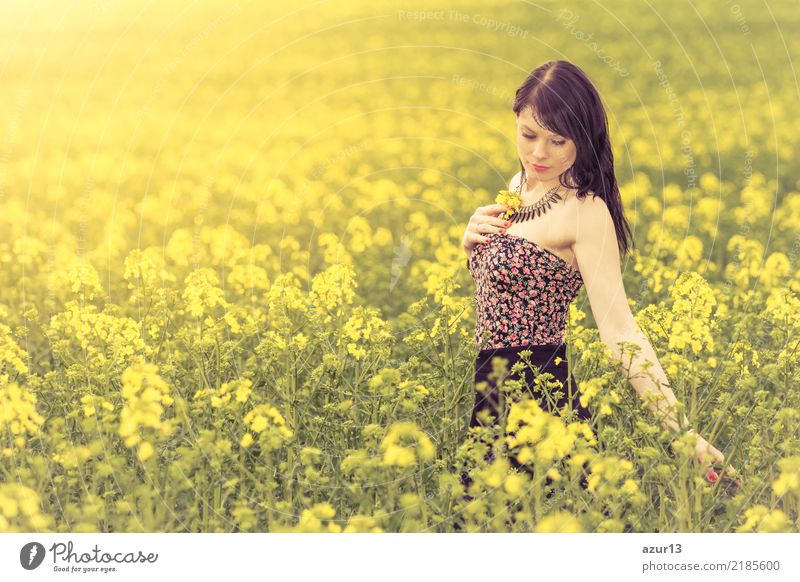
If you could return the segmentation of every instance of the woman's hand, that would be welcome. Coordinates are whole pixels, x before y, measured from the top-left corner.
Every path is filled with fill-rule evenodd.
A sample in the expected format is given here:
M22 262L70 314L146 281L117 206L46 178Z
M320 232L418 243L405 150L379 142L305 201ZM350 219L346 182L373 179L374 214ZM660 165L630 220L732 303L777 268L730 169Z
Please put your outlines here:
M706 441L702 436L698 435L693 431L689 431L697 437L695 451L695 455L699 463L703 466L705 476L708 478L710 474L714 473L712 465L714 464L723 465L725 460L725 455L715 447ZM736 474L736 470L729 464L724 471L732 476Z
M479 207L471 217L465 231L462 241L462 246L469 256L478 243L488 242L488 238L482 234L505 232L505 227L509 226L510 222L499 217L502 214L511 208L504 204L493 204L491 205Z

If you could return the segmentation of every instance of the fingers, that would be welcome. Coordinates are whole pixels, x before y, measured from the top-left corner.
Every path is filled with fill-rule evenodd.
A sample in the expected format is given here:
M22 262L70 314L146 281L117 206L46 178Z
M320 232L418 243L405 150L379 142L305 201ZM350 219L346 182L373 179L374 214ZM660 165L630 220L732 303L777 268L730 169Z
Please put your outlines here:
M473 220L468 228L469 235L474 241L485 242L489 240L489 239L483 235L491 233L500 233L505 232L505 228L511 223L509 221L497 218L488 218L487 220L481 221Z
M510 209L510 206L503 204L493 204L478 208L471 218L467 230L466 241L475 244L488 242L489 238L483 235L491 233L503 233L508 226L510 226L510 221L502 217L505 212Z
M478 213L483 214L496 216L510 209L510 206L503 204L493 204L478 208Z
M468 228L467 241L478 244L479 243L484 243L489 241L488 237L482 236L479 229L480 225L477 225L473 228Z
M704 477L710 483L715 484L721 479L727 484L738 487L739 481L735 476L736 472L732 465L728 464L724 471L725 463L725 456L715 447L700 437L699 436L695 456L696 460L701 464Z
M495 232L499 232L500 230L510 226L510 221L502 216L494 216L486 214L483 215L477 214L471 218L470 223L475 231L480 233Z
M502 218L492 217L482 222L478 222L476 226L479 232L484 233L500 233L505 232L505 229L510 225L510 221Z

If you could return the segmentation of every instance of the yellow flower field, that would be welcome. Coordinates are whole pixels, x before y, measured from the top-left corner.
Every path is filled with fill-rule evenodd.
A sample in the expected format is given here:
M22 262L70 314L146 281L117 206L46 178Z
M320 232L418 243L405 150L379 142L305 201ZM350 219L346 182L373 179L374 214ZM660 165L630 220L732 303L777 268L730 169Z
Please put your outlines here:
M681 11L660 2L421 3L343 3L82 1L65 3L12 0L0 10L0 532L439 532L464 531L675 532L800 532L800 178L796 64L800 15L792 3L708 3ZM474 288L459 241L474 208L491 203L517 170L511 99L528 72L548 59L570 59L588 72L606 102L622 196L635 238L635 254L623 263L626 290L638 323L648 335L691 422L740 472L743 488L726 498L693 467L687 438L674 443L605 354L583 289L571 308L568 335L569 361L599 430L545 413L530 399L510 407L507 428L467 430L474 389ZM512 469L503 447L535 471L535 479ZM462 469L473 477L468 500L459 480Z

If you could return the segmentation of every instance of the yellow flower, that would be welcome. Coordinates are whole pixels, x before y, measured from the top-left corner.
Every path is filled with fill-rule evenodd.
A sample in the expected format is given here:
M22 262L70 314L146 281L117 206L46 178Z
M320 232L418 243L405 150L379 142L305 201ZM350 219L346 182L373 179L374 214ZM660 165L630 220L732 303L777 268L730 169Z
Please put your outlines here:
M19 533L29 531L45 531L52 526L53 519L49 516L40 512L41 503L39 494L34 490L18 483L0 484L0 533Z
M290 531L303 532L320 532L337 533L342 531L342 527L337 524L329 521L335 516L335 509L327 502L315 504L311 509L303 509L299 523ZM327 525L323 525L322 520L328 521Z
M266 429L268 424L266 418L258 414L253 420L250 427L254 432L259 433Z
M631 495L637 493L639 490L638 484L634 480L630 479L626 479L624 483L622 488L624 492Z
M243 419L244 424L250 428L250 430L258 434L259 444L269 450L277 450L284 442L293 437L294 433L286 424L286 420L275 407L265 403L257 406L248 412Z
M0 430L14 436L14 443L21 448L25 443L24 435L37 435L40 425L44 424L44 419L36 410L37 400L35 394L19 386L15 381L5 386L0 386Z
M367 354L366 347L381 346L387 345L393 338L390 324L379 317L377 308L359 306L353 310L352 314L343 327L341 341L346 344L347 350L355 359L364 359Z
M143 441L138 448L138 458L142 461L144 461L152 456L154 452L153 446L149 442Z
M379 526L379 522L374 517L361 514L355 514L349 518L347 526L343 530L344 533L381 533L385 530Z
M85 395L79 400L84 406L84 415L87 417L94 415L96 411L96 409L92 401L92 397L89 395Z
M169 387L157 373L157 368L154 364L144 363L138 363L127 368L122 375L123 386L121 393L125 403L121 412L118 432L124 440L125 446L130 448L142 442L141 428L151 429L167 436L172 432L169 424L162 421L161 417L165 407L169 406L174 402L169 393Z
M561 418L544 411L537 402L531 399L526 399L512 404L507 420L505 441L509 448L522 447L515 455L520 464L529 462L533 456L540 461L549 462L563 458L575 447L578 436L582 435L588 442L594 441L594 435L586 423L570 423L567 427ZM533 445L532 449L526 445Z
M554 481L559 481L563 478L562 477L556 468L552 467L547 471L546 475L552 479Z
M505 478L504 487L505 492L512 498L518 498L522 493L525 480L520 474L510 474Z
M521 464L526 464L533 460L535 456L532 448L528 446L523 446L520 450L516 455L517 461Z
M390 445L384 450L383 464L388 465L393 465L401 467L407 467L415 465L415 457L413 451L408 448L395 445Z
M416 464L418 458L422 461L430 461L434 458L436 451L435 446L427 435L414 422L408 421L394 422L389 428L380 446L384 451L383 464L391 466L409 467Z
M745 523L738 527L736 531L742 533L746 532L767 533L778 533L790 531L791 525L787 517L783 511L779 509L770 510L769 508L762 505L757 505L745 510Z
M504 204L510 206L510 209L503 213L502 217L506 219L510 218L521 206L521 196L519 192L504 190L500 190L495 198L495 202L499 204Z
M305 312L308 307L308 302L306 297L299 288L300 284L296 275L290 272L280 274L270 287L268 294L269 308L271 312L276 312L281 313L286 310Z
M715 346L711 332L711 315L712 309L716 302L713 291L703 277L694 272L685 272L680 275L671 292L674 302L672 309L673 316L672 327L669 339L669 347L673 349L683 349L688 346L695 355L704 349L711 350Z
M793 456L778 460L778 465L781 470L780 476L772 483L772 487L775 494L781 496L791 491L800 498L800 456Z
M90 300L94 298L96 294L103 295L103 288L99 281L99 277L94 267L86 263L76 263L70 270L71 289L75 294L83 295Z
M342 307L352 303L357 285L353 267L341 264L333 264L321 273L317 274L312 281L312 286L310 297L312 304L320 311L325 314L324 322L332 321L332 315L341 311Z
M537 523L534 532L539 533L582 533L583 530L577 518L571 514L562 511L558 511L545 517Z
M587 380L580 381L578 386L580 394L579 403L584 407L588 407L589 402L599 393L599 391L607 385L608 381L605 377L594 377Z
M184 289L182 295L189 313L194 316L201 317L208 314L215 306L220 305L226 308L227 304L224 298L222 289L218 287L219 277L214 269L206 268L201 268L189 273L184 282Z

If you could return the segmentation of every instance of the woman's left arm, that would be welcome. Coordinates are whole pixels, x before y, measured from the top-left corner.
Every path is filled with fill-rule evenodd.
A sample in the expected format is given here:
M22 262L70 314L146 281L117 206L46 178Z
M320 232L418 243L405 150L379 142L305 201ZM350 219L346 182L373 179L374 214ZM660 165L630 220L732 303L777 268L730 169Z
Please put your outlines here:
M666 399L648 403L653 413L663 412L663 426L677 432L682 430L674 413L667 412L677 401L670 387L665 373L658 361L651 344L635 321L626 296L622 277L617 238L612 217L604 201L597 195L577 202L576 225L573 248L587 292L593 315L597 324L601 340L624 370L629 381L639 396L645 399L648 392L663 393ZM638 345L640 349L634 356L628 348L623 355L619 342L628 342ZM689 421L684 414L683 431ZM650 374L645 370L649 366ZM650 376L655 377L656 384Z
M620 364L633 388L643 400L649 392L662 393L666 398L655 401L647 399L648 407L662 420L663 426L677 433L684 431L696 434L693 429L687 429L689 422L685 413L680 424L672 408L677 401L652 346L633 317L622 280L616 230L606 203L598 196L590 196L577 203L574 241L572 248L577 260L601 340ZM714 462L723 463L726 457L700 435L696 435L695 455L702 462L709 456ZM619 342L628 342L639 345L637 354L623 353ZM732 471L730 464L727 470Z
M665 398L655 401L647 399L648 406L662 421L663 426L677 433L685 431L694 433L693 429L688 429L688 419L684 413L680 424L672 408L677 401L651 344L633 317L624 289L616 232L611 215L604 201L598 196L589 196L583 200L577 202L573 248L586 289L590 304L602 341L622 368L634 389L641 398L646 399L648 393L664 394ZM724 455L697 434L696 454L699 460L707 452L715 462L724 462ZM636 355L620 346L620 342L629 342L640 346Z
M688 419L683 414L683 429L680 425L674 413L668 410L678 401L670 387L665 373L658 361L651 344L635 321L629 305L624 288L616 233L612 217L604 201L599 196L589 197L577 203L573 250L578 263L601 340L624 370L629 381L639 396L644 399L648 392L662 393L667 398L656 401L649 400L648 405L662 420L664 427L677 432L688 429ZM638 345L640 349L634 356L629 347L623 355L619 342L628 342ZM654 377L658 384L654 383L650 376ZM650 375L645 369L649 366Z

